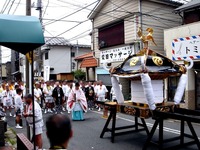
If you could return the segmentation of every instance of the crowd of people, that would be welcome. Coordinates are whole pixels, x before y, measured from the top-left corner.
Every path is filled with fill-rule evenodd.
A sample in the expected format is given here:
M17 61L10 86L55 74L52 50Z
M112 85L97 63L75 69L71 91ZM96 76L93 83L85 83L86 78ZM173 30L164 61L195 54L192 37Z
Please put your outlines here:
M35 81L33 85L34 89L34 93L32 94L26 93L26 87L23 82L2 82L0 89L0 105L1 109L5 112L6 116L15 117L16 119L16 128L23 128L21 124L21 116L25 117L30 127L33 128L33 105L32 103L34 98L35 128L35 141L36 145L40 148L42 147L42 126L44 125L43 120L43 114L49 113L53 115L60 114L71 114L73 120L84 120L84 113L90 110L96 109L101 112L102 107L95 105L95 101L103 101L107 99L109 95L108 96L108 91L106 87L102 81L93 82L78 81L80 82L68 81L46 81L40 80L42 81ZM115 94L111 88L111 93L115 99ZM52 137L49 133L47 136Z
M35 102L39 104L42 109L43 113L61 113L61 114L65 112L70 113L72 112L72 119L77 120L84 120L83 113L88 110L92 110L96 107L101 112L101 107L94 105L96 100L100 101L104 101L108 96L108 91L106 87L102 81L93 82L88 82L82 81L78 82L68 81L45 81L47 82L42 81L35 81L34 86L34 94L33 92ZM0 88L0 106L7 115L11 116L16 117L17 124L16 128L21 128L18 123L20 119L21 114L25 109L23 96L25 96L26 92L26 87L24 83L20 81L21 82L12 82L3 82ZM78 119L77 117L78 111L79 112ZM14 114L12 110L12 109L14 109ZM113 96L114 98L114 93Z

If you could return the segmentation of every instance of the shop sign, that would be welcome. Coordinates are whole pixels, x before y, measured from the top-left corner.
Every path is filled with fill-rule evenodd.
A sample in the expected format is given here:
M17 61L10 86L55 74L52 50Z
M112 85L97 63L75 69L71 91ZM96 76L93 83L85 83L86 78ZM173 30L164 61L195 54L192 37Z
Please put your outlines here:
M183 60L189 57L192 59L200 59L200 35L196 36L194 36L182 38L174 39L172 43L172 59L175 60Z
M114 62L123 61L131 54L132 54L133 51L134 53L134 46L123 46L125 47L116 48L108 50L102 51L100 53L100 63L109 62L107 61L111 62Z

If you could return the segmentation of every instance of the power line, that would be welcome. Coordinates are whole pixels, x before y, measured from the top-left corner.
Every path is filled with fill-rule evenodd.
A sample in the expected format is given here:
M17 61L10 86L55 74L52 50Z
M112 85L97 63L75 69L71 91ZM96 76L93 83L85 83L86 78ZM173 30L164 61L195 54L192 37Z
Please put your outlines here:
M10 2L10 0L9 0L6 5L4 9L3 9L1 13L3 14L7 8Z
M111 10L113 11L103 12L105 13L101 12L98 12L99 14L104 15L111 16L109 17L115 18L120 20L123 19L125 21L133 22L135 21L130 21L130 19L127 20L123 18L120 18L109 15L109 13L117 10L117 8L115 9ZM154 17L155 20L157 20L163 24L165 23L161 22L160 20L158 20L159 17L151 15L148 14L148 15L147 14L143 14L139 12L134 12L136 13L131 12L131 14L133 14L138 16L145 15L147 16L149 15L149 17ZM56 36L56 37L61 35L69 31L70 31L70 29L66 31L65 31L62 33ZM117 7L119 8L129 3L130 3L130 1L127 3L123 4L120 6ZM160 9L162 8L157 8L148 12L155 12L155 10ZM163 29L163 26L157 26L159 25L155 26L153 27L155 27ZM73 27L71 28L73 29L79 25L81 25L79 24L77 25L76 25ZM144 25L148 25L149 24L141 23ZM133 16L135 17L131 18L132 19L133 19L137 16ZM171 21L173 20L169 20L167 21ZM167 27L168 25L165 24ZM161 19L162 19L164 18L159 18ZM84 8L87 9L89 8ZM128 12L129 13L130 15L130 12ZM138 15L136 14L140 14Z
M5 6L7 2L7 0L4 2L4 4L2 8L1 13L2 13Z
M16 7L14 11L13 10L13 14L14 14L19 6L19 5L21 1L22 0L18 0L20 1L18 2Z
M105 12L107 13L97 12L103 15L105 15L109 16L113 18L115 18L119 20L122 20L122 18L120 18L109 15L110 12L116 11L117 7L116 9L114 9L111 11ZM76 27L80 25L80 23L67 30L54 37L53 36L50 40L49 38L50 41L52 38L56 38L57 37L67 32L68 32ZM121 5L122 6L118 6L121 7L129 3L130 3L130 1L126 3ZM130 21L130 19L126 20L123 18L124 21L134 22L135 21ZM144 15L142 13L138 12L136 13L140 14L137 16ZM163 27L161 26L157 26L158 28L162 28L163 30ZM141 23L144 25L148 25L149 24ZM136 17L135 15L134 19ZM153 11L152 9L151 11ZM155 25L154 27L156 27Z
M86 20L81 22L67 30L59 34L54 37L51 38L46 41L46 42L51 40L52 39L64 34L70 31L78 26L83 23L89 21L88 19Z
M68 40L68 41L72 41L75 40L81 36L86 33L87 33L87 35L89 34L87 32L91 31L91 29L89 29L85 31L69 39ZM84 36L85 36L86 35L84 35Z
M47 2L47 4L44 11L43 16L43 18L49 5L49 0Z
M57 19L54 21L46 22L48 23L44 24L45 26L53 23L60 20L68 17L73 15L82 10L94 4L100 0L98 0L80 9L78 9L78 10L67 15L58 19Z
M15 0L13 0L11 4L7 14L9 14L10 11L13 5Z
M82 21L69 20L59 20L59 22L69 22L76 23L80 23ZM55 21L57 19L44 18L42 19L44 20Z

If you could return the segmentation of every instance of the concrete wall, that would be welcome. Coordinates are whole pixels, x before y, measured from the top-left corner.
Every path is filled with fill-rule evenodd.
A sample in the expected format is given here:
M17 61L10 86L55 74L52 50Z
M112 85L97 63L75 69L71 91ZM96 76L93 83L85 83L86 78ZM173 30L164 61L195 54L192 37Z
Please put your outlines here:
M143 15L139 17L142 17L142 27L143 31L150 27L154 29L153 37L157 45L156 47L153 43L150 43L150 48L155 51L160 53L165 54L164 49L164 30L167 29L178 26L180 26L182 21L180 16L178 14L174 14L173 12L176 7L171 6L164 4L147 0L143 0L141 4L141 11Z

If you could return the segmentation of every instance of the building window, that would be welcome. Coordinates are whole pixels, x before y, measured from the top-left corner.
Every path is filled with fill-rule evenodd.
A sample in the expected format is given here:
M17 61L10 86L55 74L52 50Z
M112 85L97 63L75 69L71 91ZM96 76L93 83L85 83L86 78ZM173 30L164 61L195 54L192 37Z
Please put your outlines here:
M75 52L71 52L71 57L75 57Z
M200 11L198 8L197 10L186 12L184 14L184 23L187 24L195 22L200 21Z
M45 54L45 60L49 59L49 55L47 51Z
M76 65L73 61L72 64L72 70L74 70Z
M124 21L119 21L121 22L117 22L106 26L101 28L99 28L99 49L109 47L118 45L123 44L124 44Z

